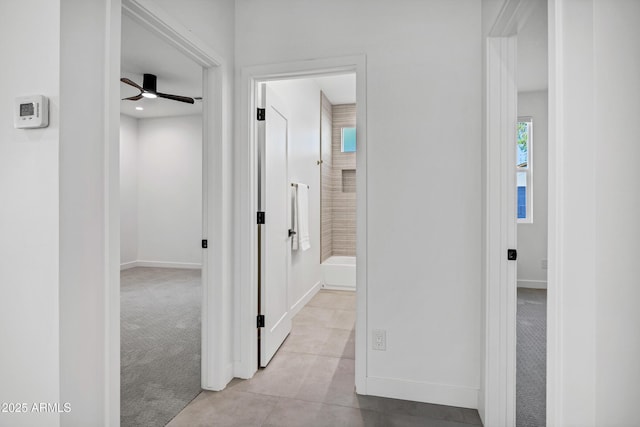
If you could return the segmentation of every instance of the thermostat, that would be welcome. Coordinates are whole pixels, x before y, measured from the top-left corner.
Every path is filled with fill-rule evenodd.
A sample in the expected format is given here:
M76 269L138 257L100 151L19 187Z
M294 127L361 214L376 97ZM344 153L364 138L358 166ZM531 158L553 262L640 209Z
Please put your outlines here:
M33 95L35 96L18 97L15 101L15 105L14 128L38 128L47 127L49 123L49 101L47 97L40 95Z

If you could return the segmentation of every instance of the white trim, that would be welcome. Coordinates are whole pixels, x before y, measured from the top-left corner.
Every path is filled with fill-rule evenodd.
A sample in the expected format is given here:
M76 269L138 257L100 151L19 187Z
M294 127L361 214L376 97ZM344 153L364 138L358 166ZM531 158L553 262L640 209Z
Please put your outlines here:
M105 348L104 373L105 392L104 425L111 427L120 426L121 391L120 328L120 273L119 269L120 255L120 139L120 94L119 81L121 65L121 24L122 8L120 0L112 0L107 3L106 14L107 18L104 44L105 64L104 80L105 102L104 132L105 136L104 159L104 192L105 258L103 263L105 273L104 308Z
M208 68L220 66L224 63L224 58L192 32L164 10L151 0L122 0L122 11L130 17L171 45L175 47L188 57L203 67Z
M534 9L535 2L528 0L505 0L505 1L493 26L489 34L489 37L506 37L516 35L523 24Z
M516 248L516 230L515 175L514 170L516 126L517 115L516 56L517 43L515 37L489 37L486 41L487 80L486 95L486 164L485 239L484 328L485 332L482 397L483 407L481 411L485 425L496 426L515 426L515 412L516 300L516 262L506 261L507 248Z
M232 244L229 231L232 227L231 172L231 147L229 111L231 103L231 93L225 85L228 73L224 58L151 0L122 0L121 10L155 34L167 41L203 67L203 238L210 240L209 248L203 251L202 274L203 301L202 310L202 388L212 390L222 390L232 378L232 361L226 356L231 353L229 330L231 321L227 321L225 316L230 317L228 308L231 304L231 264L230 255ZM119 267L119 258L110 256L109 265ZM112 158L109 167L110 172L116 170L118 162ZM119 366L116 372L111 372L112 378L119 380ZM111 225L119 229L112 219ZM119 293L115 302L119 302Z
M235 228L237 289L235 295L235 355L234 376L242 378L251 378L257 370L257 332L255 325L257 302L257 264L256 260L257 230L255 219L257 208L257 147L255 119L256 103L256 88L258 83L276 79L295 78L351 72L356 72L357 126L358 141L357 152L357 234L356 241L358 262L357 267L356 378L357 393L366 394L366 351L367 347L366 320L367 297L366 274L367 257L366 234L367 227L366 204L367 197L366 90L366 59L363 55L244 67L237 82L237 92L240 100L237 106L237 119L236 170L236 206L238 222Z
M295 303L292 306L290 310L290 316L292 317L296 315L321 289L321 281L318 281L308 292Z
M135 267L144 267L165 268L188 269L202 269L202 263L195 263L173 262L158 261L146 260L138 260L136 261L127 263L121 265L121 270L127 269Z
M517 281L517 287L519 288L540 289L547 289L547 281L543 280L529 280L523 279Z
M479 389L470 387L414 381L403 379L372 377L367 377L367 389L371 395L391 398L425 402L436 404L467 408L477 409Z
M549 141L548 156L548 265L547 278L548 282L547 301L547 356L546 425L550 427L562 427L564 418L563 409L563 339L562 332L563 320L561 307L563 298L561 283L563 271L563 246L562 233L564 217L563 205L564 195L564 184L562 171L564 146L563 129L563 80L563 59L562 21L563 0L549 0L548 11L549 88L548 105L549 111L548 134Z
M355 292L356 290L356 286L344 285L346 286L335 285L323 284L321 289L331 290L342 291L346 291Z
M138 266L137 261L132 261L128 262L122 263L120 265L120 271L121 271L137 267Z

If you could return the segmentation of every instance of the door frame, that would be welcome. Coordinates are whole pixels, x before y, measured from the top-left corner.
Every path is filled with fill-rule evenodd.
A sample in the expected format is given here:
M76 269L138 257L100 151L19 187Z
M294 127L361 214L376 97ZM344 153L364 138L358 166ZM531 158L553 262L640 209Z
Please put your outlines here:
M203 68L203 84L202 215L202 238L209 240L208 249L202 251L201 385L204 390L222 390L232 377L231 365L225 355L231 348L224 340L226 333L224 298L230 299L231 285L230 251L231 237L229 230L231 226L231 139L227 113L230 109L231 95L224 85L228 73L225 59L207 44L153 2L148 0L122 0L121 13L125 14L179 50ZM117 339L111 338L110 353L114 355L120 351L119 314L120 286L119 272L120 268L119 251L107 255L107 263L111 272L110 287L115 291L109 293L109 323L112 335L117 334ZM119 155L109 155L108 162L109 205L119 207ZM119 247L120 241L119 215L109 215L110 245ZM111 384L120 384L120 363L110 365ZM110 388L110 400L119 402L121 391ZM119 414L111 413L115 420L119 420ZM119 65L120 48L117 52Z
M240 197L236 198L239 225L236 229L236 274L238 286L235 298L236 327L234 331L236 358L234 368L235 376L241 378L251 378L257 370L257 336L256 319L258 270L257 265L258 230L256 220L258 187L257 182L258 149L256 110L259 104L257 91L259 83L290 78L300 78L356 72L357 132L358 136L357 159L357 215L356 242L357 256L356 311L356 334L355 379L356 391L360 394L366 394L367 305L367 219L366 215L367 197L367 156L366 55L357 55L292 62L243 67L237 85L239 103L237 113L239 142L236 146L236 194Z
M483 376L484 406L479 404L479 410L485 425L515 426L516 358L516 310L517 304L516 263L507 259L507 249L517 248L515 190L515 148L517 109L516 64L516 36L493 36L486 39L487 82L486 113L486 149L485 168L486 172L485 211L485 239L484 255L485 259L484 290L485 334Z
M484 313L484 345L481 394L478 409L485 425L515 426L516 382L516 329L517 287L514 278L516 264L506 262L506 249L516 247L515 234L512 229L516 227L515 204L508 201L513 192L515 176L511 152L515 150L515 123L517 119L517 29L531 11L532 3L527 0L506 0L486 40L485 63L486 102L485 107L485 156L483 160L485 184L484 239L483 309ZM558 159L561 141L561 119L558 115L558 107L561 103L558 77L561 66L561 53L558 26L562 0L548 0L549 112L549 199L547 314L547 426L559 425L555 420L560 420L561 402L557 401L561 387L561 371L559 337L561 314L559 310L559 263L561 243L559 236L561 213L557 211L561 203L561 185Z

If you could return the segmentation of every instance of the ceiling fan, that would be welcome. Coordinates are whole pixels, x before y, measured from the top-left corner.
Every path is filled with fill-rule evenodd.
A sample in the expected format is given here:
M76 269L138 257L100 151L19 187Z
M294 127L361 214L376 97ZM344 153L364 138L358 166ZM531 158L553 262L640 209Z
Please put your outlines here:
M152 74L144 74L142 87L128 78L121 78L120 81L134 87L140 91L140 94L122 99L127 100L136 101L142 99L143 97L152 99L158 97L186 103L194 104L194 98L176 95L161 93L157 91L157 76Z

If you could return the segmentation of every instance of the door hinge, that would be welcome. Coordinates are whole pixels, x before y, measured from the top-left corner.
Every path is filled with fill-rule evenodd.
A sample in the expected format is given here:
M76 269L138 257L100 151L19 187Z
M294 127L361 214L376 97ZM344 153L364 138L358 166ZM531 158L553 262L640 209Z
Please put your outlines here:
M257 211L257 224L265 224L265 212L263 212L259 211L258 213Z
M508 249L507 258L509 260L517 260L517 250L515 249Z
M208 248L208 240L204 239L202 241L202 248L204 249Z
M258 315L257 318L257 328L265 327L265 316L263 315Z
M257 108L257 120L260 121L264 121L265 119L265 114L266 116L265 109L263 108Z

